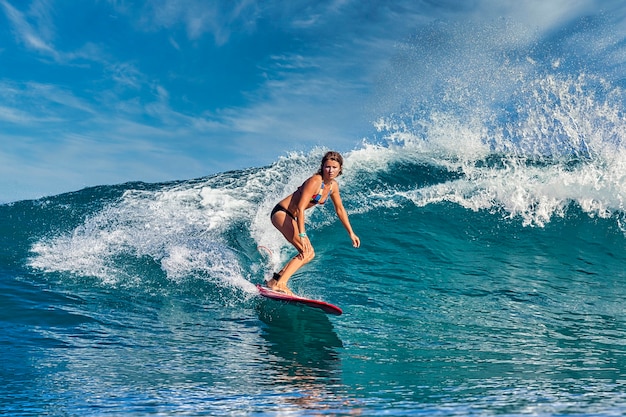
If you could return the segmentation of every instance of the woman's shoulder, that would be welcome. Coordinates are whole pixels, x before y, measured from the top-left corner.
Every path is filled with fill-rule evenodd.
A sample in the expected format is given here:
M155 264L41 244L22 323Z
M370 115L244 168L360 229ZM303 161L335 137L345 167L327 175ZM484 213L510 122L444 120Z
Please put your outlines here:
M314 174L305 181L305 184L310 183L321 184L323 181L323 179L321 175L317 173L315 174Z
M298 191L299 191L305 188L312 187L319 187L322 182L322 177L317 174L315 174L305 180L299 188L298 186Z

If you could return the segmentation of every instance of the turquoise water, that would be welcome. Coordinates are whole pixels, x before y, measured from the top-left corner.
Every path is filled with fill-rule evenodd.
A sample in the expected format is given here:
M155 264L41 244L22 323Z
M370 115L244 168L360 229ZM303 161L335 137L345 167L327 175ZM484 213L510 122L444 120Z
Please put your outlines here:
M292 253L269 224L268 214L275 201L314 170L322 150L283 158L271 166L169 184L130 184L102 187L0 207L3 245L0 298L2 305L2 413L16 415L218 415L222 414L291 415L618 415L626 413L625 233L621 225L622 211L611 208L612 194L583 209L586 192L581 186L566 199L554 199L549 218L540 216L544 209L530 196L516 211L506 210L507 201L493 199L499 185L480 188L480 177L509 188L516 177L532 175L558 181L553 172L586 179L594 161L577 164L519 164L513 169L491 154L465 167L450 167L455 161L424 162L422 151L412 154L408 144L398 147L366 147L346 155L346 174L341 179L343 197L363 246L356 250L330 207L315 208L308 221L317 258L293 278L292 287L299 294L323 299L341 306L345 314L340 317L260 298L253 289ZM543 189L547 180L518 184L521 190ZM258 244L271 248L271 257L257 250Z

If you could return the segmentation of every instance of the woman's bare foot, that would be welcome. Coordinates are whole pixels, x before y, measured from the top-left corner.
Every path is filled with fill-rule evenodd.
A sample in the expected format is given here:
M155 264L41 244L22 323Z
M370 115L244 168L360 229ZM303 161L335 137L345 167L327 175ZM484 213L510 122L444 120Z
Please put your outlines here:
M267 282L267 287L274 291L286 294L292 296L296 295L285 285L280 284L276 279L273 278L268 281Z

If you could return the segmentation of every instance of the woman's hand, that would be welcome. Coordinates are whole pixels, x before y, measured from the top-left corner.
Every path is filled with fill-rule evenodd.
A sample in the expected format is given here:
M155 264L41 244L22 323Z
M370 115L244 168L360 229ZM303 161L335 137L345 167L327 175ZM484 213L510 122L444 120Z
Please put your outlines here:
M310 242L308 236L304 235L306 236L301 236L300 239L302 246L302 255L307 254L311 251L312 247Z
M360 240L358 236L356 234L352 233L350 236L353 244L353 247L358 248L360 247Z

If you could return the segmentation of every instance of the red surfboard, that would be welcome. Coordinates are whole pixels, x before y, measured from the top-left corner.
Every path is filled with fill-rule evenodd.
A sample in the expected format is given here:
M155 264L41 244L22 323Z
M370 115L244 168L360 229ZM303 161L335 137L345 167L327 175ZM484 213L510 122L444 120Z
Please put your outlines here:
M338 315L342 315L342 310L338 307L332 304L319 300L310 299L302 297L289 295L284 293L274 291L258 284L256 286L260 294L261 295L267 298L273 299L295 304L305 305L311 307L320 309L329 314Z

